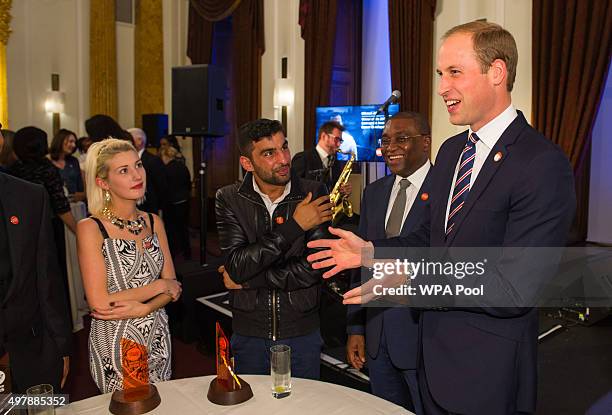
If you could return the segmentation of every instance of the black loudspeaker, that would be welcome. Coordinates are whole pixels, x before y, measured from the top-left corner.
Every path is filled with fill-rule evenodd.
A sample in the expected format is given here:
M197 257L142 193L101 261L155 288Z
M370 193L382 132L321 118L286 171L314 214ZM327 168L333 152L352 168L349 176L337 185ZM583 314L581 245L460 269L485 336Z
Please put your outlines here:
M147 137L147 146L159 148L160 139L168 134L168 114L142 114L142 127Z
M224 136L224 111L225 75L221 68L211 65L189 65L191 66L176 67L172 68L172 131L174 135L203 136Z

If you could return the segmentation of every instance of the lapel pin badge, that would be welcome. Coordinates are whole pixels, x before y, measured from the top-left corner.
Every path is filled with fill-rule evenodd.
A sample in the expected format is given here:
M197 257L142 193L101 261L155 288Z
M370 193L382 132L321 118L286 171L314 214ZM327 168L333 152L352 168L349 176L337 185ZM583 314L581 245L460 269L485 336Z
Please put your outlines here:
M429 194L425 192L423 193L422 193L420 197L422 201L427 201L429 197Z
M283 224L284 222L284 218L282 216L278 216L275 218L275 222L279 225Z
M13 216L10 217L10 223L14 225L18 225L19 223L19 219L18 217L13 215Z
M503 156L501 152L497 152L494 156L494 160L495 162L499 162L502 158Z

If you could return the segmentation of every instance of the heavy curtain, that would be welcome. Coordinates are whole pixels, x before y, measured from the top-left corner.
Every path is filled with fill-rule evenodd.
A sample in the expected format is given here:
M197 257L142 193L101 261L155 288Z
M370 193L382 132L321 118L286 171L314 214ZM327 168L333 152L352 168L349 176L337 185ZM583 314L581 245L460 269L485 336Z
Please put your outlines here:
M300 16L299 23L301 27L302 37L305 41L305 79L304 102L304 151L313 147L313 137L315 137L315 111L317 106L329 105L330 90L336 29L337 0L300 0Z
M585 240L588 222L589 153L592 128L603 91L610 61L612 46L612 2L596 0L533 0L533 47L532 54L533 60L532 121L535 128L560 146L569 158L575 171L578 202L577 215L573 231L573 240Z
M401 91L401 97L399 101L401 110L418 112L427 117L431 125L432 84L431 79L433 71L433 49L434 21L436 5L436 0L388 0L389 36L391 75L392 88Z
M90 80L89 84L90 106L90 114L105 114L117 119L118 115L117 80L117 61L115 19L115 0L91 0L90 7Z
M136 4L134 41L135 57L134 80L135 115L134 125L142 128L142 114L164 113L163 30L163 9L162 0L139 0Z
M4 128L8 128L8 104L7 79L6 46L8 42L11 30L10 29L10 23L11 17L10 12L12 0L0 0L0 122Z

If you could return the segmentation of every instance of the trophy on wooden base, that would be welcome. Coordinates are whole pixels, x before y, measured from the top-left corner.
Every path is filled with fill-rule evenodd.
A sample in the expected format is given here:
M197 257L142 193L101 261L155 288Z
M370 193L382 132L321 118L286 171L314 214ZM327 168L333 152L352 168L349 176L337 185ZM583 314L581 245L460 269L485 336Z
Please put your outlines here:
M122 366L123 378L123 390L116 391L113 393L109 407L109 411L116 415L141 415L154 409L161 403L161 399L156 387L149 383L148 360L147 350L145 346L126 338L121 338L121 345Z
M207 396L208 400L219 405L235 405L246 401L252 397L253 395L250 385L235 374L233 361L230 351L230 344L218 322L216 324L216 359L217 377L211 381Z

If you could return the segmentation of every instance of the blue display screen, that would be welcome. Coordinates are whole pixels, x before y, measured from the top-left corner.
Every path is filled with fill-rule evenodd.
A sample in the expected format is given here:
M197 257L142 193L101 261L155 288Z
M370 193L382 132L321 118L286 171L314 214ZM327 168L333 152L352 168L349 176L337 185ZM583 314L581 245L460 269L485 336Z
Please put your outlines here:
M377 156L377 150L380 146L380 140L384 126L384 114L375 115L379 105L362 105L360 106L350 106L318 107L316 110L316 130L318 134L319 126L328 121L337 121L346 128L342 136L343 140L340 150L345 153L356 152L356 160L361 161L384 161L382 157ZM389 116L396 114L399 110L399 104L393 104L389 106ZM350 156L347 154L338 154L338 159L343 160L347 160ZM318 137L315 137L315 144Z

